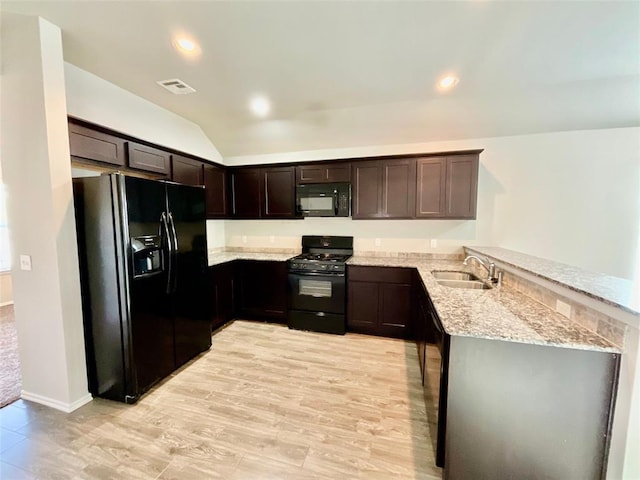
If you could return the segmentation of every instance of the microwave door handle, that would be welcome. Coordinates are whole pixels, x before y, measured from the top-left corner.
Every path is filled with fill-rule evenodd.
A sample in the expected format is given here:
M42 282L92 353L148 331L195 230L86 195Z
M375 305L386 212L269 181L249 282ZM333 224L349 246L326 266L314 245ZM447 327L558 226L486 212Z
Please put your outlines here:
M337 190L334 190L333 194L334 206L334 215L337 216L338 216L339 208L339 195Z

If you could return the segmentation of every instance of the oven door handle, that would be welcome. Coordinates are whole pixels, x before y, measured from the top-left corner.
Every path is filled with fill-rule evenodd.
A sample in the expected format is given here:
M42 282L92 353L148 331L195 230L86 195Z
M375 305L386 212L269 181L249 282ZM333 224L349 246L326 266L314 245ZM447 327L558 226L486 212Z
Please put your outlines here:
M346 273L342 272L338 273L339 272L309 272L305 271L301 272L297 271L289 271L289 275L302 277L317 276L325 277L329 276L334 277L344 277Z

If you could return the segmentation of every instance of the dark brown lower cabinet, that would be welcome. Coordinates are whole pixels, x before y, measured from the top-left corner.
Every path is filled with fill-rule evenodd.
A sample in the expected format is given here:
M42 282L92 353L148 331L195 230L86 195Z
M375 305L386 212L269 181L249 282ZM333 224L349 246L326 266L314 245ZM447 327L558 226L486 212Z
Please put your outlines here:
M397 338L413 338L412 322L413 310L413 274L412 269L405 268L348 266L347 274L347 330L352 332Z
M211 298L211 317L212 331L222 326L234 318L235 312L235 302L236 268L237 262L229 262L218 265L209 268L209 275L212 293Z
M287 273L286 262L271 261L237 260L236 275L237 282L236 289L238 314L250 318L256 318L286 323L287 311L286 295L287 281Z
M451 480L486 480L513 478L558 479L606 479L607 456L620 358L619 354L456 336L452 336L449 357L446 447L444 478Z

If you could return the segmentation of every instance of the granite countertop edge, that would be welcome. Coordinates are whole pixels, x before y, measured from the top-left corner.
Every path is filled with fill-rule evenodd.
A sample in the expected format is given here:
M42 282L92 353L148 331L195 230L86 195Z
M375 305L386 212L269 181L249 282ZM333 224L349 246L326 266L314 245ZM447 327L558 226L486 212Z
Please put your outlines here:
M640 316L640 305L633 305L629 299L630 292L633 287L630 281L617 277L591 272L580 268L498 247L464 246L466 250L492 259L504 264L584 295L613 307L618 308L635 316ZM626 290L622 294L621 290ZM519 262L516 257L521 259Z
M296 255L295 253L274 253L252 252L220 252L208 255L208 266L210 267L237 260L250 260L273 261L285 261Z

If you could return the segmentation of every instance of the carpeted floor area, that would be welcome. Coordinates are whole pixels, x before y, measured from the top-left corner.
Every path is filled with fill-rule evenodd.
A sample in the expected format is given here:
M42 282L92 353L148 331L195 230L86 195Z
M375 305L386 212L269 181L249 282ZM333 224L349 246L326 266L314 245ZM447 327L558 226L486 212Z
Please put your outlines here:
M22 388L17 338L17 333L13 305L0 307L0 408L18 399Z

